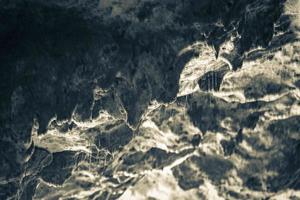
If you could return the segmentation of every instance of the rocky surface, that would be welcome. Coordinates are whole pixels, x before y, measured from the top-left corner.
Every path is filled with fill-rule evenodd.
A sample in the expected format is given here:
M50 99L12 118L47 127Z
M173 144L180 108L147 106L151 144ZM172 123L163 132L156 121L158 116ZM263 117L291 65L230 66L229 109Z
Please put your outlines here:
M299 16L300 4L298 0L209 0L205 1L187 0L55 0L51 1L37 0L0 0L0 61L1 65L0 82L0 134L0 199L42 199L46 200L65 199L190 199L300 199L300 44L299 40L300 20Z

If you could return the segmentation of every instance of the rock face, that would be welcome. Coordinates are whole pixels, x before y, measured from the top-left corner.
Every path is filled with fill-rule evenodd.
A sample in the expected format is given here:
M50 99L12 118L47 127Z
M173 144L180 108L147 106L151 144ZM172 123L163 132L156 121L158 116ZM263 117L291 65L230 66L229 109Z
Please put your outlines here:
M0 0L0 167L0 199L204 199L287 199L300 198L300 117L300 45L299 40L300 20L299 16L300 4L297 0L135 0L55 0L51 1L39 0Z

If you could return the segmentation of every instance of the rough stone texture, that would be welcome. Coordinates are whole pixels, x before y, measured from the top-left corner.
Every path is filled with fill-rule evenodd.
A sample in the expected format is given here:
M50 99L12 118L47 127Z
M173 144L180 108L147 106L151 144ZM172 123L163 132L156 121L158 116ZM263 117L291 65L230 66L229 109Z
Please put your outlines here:
M41 0L0 0L0 167L0 199L117 199L175 199L257 199L296 198L300 196L299 99L300 72L299 15L300 6L298 0L209 0L205 1L189 0L62 0L45 1Z

